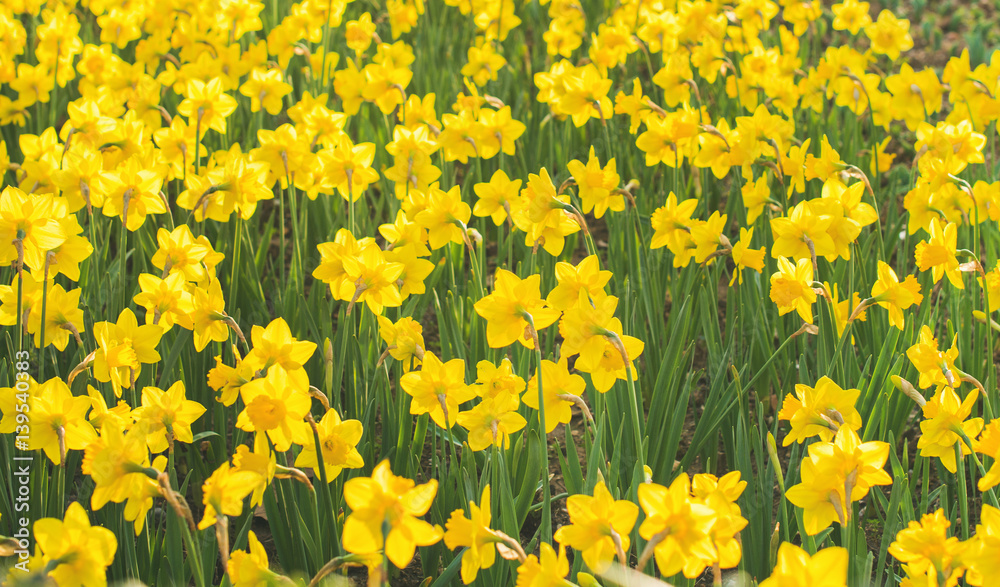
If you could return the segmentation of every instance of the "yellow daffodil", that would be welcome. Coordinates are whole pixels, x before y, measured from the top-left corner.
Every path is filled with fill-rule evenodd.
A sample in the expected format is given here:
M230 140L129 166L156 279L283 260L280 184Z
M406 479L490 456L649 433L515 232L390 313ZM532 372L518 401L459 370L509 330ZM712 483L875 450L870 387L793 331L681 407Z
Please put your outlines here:
M182 273L173 273L164 280L150 274L141 274L138 278L140 293L134 296L133 300L140 306L146 308L146 323L160 326L165 331L169 330L175 323L190 330L194 326L190 316L193 311L193 298L186 288L187 283Z
M43 556L49 576L60 586L77 587L91 586L100 587L107 585L106 569L112 564L117 547L117 541L113 532L105 528L91 526L87 513L79 503L74 501L66 510L64 519L44 518L37 521L33 527L35 544Z
M287 322L279 317L269 323L266 328L255 325L251 328L252 349L244 359L247 366L255 372L264 372L274 365L280 366L295 383L296 387L303 388L308 386L308 379L303 366L314 353L317 345L310 341L300 341L293 337Z
M221 355L215 357L216 365L207 372L207 382L210 388L220 393L216 400L226 406L232 405L236 400L240 388L254 378L255 373L251 366L243 362L238 351L232 346L236 364L233 368L223 363Z
M258 539L252 529L248 534L248 551L236 550L231 553L227 566L228 576L234 587L255 587L261 584L268 584L286 582L291 582L274 572L269 570L269 560L265 548Z
M91 509L95 511L100 509L108 502L121 503L131 496L134 488L133 477L142 472L149 464L149 455L142 427L137 426L124 433L117 422L106 420L102 426L99 438L89 443L84 450L84 458L81 466L83 474L89 475L95 484L91 500Z
M719 478L710 474L696 474L692 479L692 496L712 509L715 513L715 520L709 532L709 536L716 550L717 558L709 560L691 557L685 567L685 574L689 576L701 573L704 568L718 564L721 569L737 567L742 560L742 547L739 538L741 532L749 522L743 517L737 501L746 487L747 482L740 479L740 471L732 471Z
M345 550L358 554L372 554L384 549L385 555L397 568L405 568L412 559L417 546L427 546L437 543L445 533L439 526L434 526L418 518L427 513L437 492L438 482L433 479L424 484L416 485L412 480L397 476L391 472L388 461L381 461L373 471L371 477L356 477L344 483L344 498L352 512L345 521L343 532L343 542Z
M581 211L586 214L593 212L596 218L602 218L607 210L620 212L625 209L624 195L616 191L620 182L620 178L616 170L615 158L611 158L603 169L595 154L594 146L591 146L587 163L572 159L566 166L577 184L582 203Z
M468 430L468 445L474 451L479 451L494 446L505 449L509 447L511 434L524 428L526 421L516 410L520 404L519 396L512 394L499 394L493 397L486 397L470 410L459 413L456 420L459 425Z
M475 580L480 570L491 568L496 559L496 549L494 545L498 540L490 528L491 512L490 485L483 488L479 505L469 501L469 517L467 518L463 510L457 509L451 515L446 525L447 530L444 535L445 544L449 549L466 548L462 557L461 575L463 583L468 585Z
M753 238L753 226L748 230L741 226L739 241L732 246L731 255L736 266L729 284L731 286L738 281L741 286L743 282L743 270L749 268L761 273L764 267L764 261L766 254L765 248L755 249L750 248L750 242Z
M792 428L783 441L783 446L787 446L795 442L801 443L813 436L819 436L822 441L827 442L831 441L839 428L845 426L856 431L862 426L861 417L855 406L861 391L857 389L843 389L828 377L824 376L812 387L802 384L796 384L794 395L790 394L785 397L783 405L778 415L778 420L788 420Z
M243 512L244 499L252 492L260 477L256 472L233 469L228 461L217 468L205 482L202 488L203 495L204 513L202 520L198 525L198 529L203 530L214 525L220 515L229 516L238 516Z
M229 328L225 322L226 316L224 310L225 304L219 280L215 279L208 285L207 290L197 286L193 291L192 302L193 310L190 316L193 324L195 349L200 352L211 342L222 342L229 339Z
M491 398L509 394L519 397L526 387L525 380L515 373L511 361L505 357L498 366L487 360L480 361L477 365L477 376L476 383L473 387L477 395L483 398Z
M784 541L777 550L777 562L769 578L761 582L761 587L843 587L847 586L848 562L848 550L842 547L828 547L812 555L800 547Z
M182 274L185 280L193 282L202 282L208 275L203 262L211 250L211 246L196 239L187 224L181 224L171 231L162 228L157 231L157 240L158 248L151 260L152 265L168 275L178 273Z
M100 188L105 194L103 213L107 216L120 216L129 231L136 231L141 227L149 214L162 214L168 211L166 204L160 195L163 177L153 170L145 169L138 156L133 156L114 169L102 173L100 180Z
M815 535L836 521L844 525L851 521L851 504L865 497L873 485L892 485L892 479L883 469L888 456L889 446L886 442L874 441L862 443L856 432L847 426L841 426L832 442L820 442L809 445L809 457L802 462L801 483L788 489L786 496L790 502L803 509L804 526L808 534Z
M917 264L921 271L932 270L932 275L935 283L939 282L942 276L947 276L952 285L959 289L964 289L964 284L959 268L959 263L956 256L957 240L957 226L951 222L943 226L938 219L934 218L931 222L930 229L930 238L918 243L915 250L915 257Z
M428 413L436 425L443 429L447 430L456 423L456 419L459 413L459 405L475 397L475 393L464 381L465 364L463 359L453 359L444 364L434 353L426 352L420 370L407 373L400 379L400 386L413 398L410 407L410 413L416 415Z
M98 381L111 382L116 396L120 398L122 387L131 389L141 373L141 364L153 364L160 361L160 355L155 349L164 333L161 327L151 324L139 326L135 314L127 307L119 316L117 323L107 321L94 324L94 333L99 345L94 358L94 376Z
M450 242L460 244L465 242L467 224L471 216L471 208L461 200L460 190L457 185L445 192L435 185L430 188L427 201L427 207L415 216L414 221L427 230L429 245L432 250L437 250Z
M206 82L196 79L188 80L184 93L185 97L177 107L177 112L188 119L188 124L199 130L199 140L209 128L221 133L226 133L226 120L237 108L236 100L224 92L222 77L216 77Z
M387 351L393 358L401 362L405 373L420 365L424 352L423 328L420 323L409 317L402 317L395 323L383 316L378 316L379 330L380 336L389 347Z
M993 464L983 477L978 480L978 489L982 492L984 492L1000 483L1000 447L1000 420L993 420L983 430L980 438L973 440L973 449L978 453L986 455L993 459Z
M232 465L233 471L247 471L255 473L259 476L253 484L253 489L250 496L250 507L257 507L262 503L265 490L269 487L277 472L277 464L275 454L266 444L257 443L252 452L246 445L239 445L232 457Z
M575 265L567 262L558 262L555 267L555 272L558 285L549 293L546 300L551 307L561 311L566 311L578 302L580 298L580 291L585 290L590 298L597 299L605 296L605 288L612 276L612 272L600 269L600 262L596 255L590 255Z
M570 569L568 560L566 556L564 547L560 546L558 554L549 543L542 542L540 546L540 556L530 554L526 560L517 567L517 576L516 587L533 587L547 585L563 585Z
M973 389L962 401L953 388L947 385L941 385L932 397L922 408L924 419L920 423L921 435L918 441L919 455L927 457L939 457L943 466L949 471L955 474L957 467L955 444L958 443L963 456L970 454L972 450L962 437L975 438L983 428L983 418L970 418L979 390Z
M41 337L41 322L43 318L40 307L37 312L29 312L27 327L28 332L34 335L35 346L39 348L52 345L61 352L66 349L71 335L78 337L84 330L84 320L83 311L80 307L80 297L82 290L78 288L67 292L62 286L53 282L48 289L48 293L45 319L45 341Z
M281 366L273 365L264 378L254 380L240 387L240 394L246 407L238 416L236 426L242 430L257 432L256 441L261 444L265 433L270 440L276 451L283 452L289 449L294 439L301 438L304 433L303 428L307 426L304 419L310 408L311 400L307 390L307 385L302 385L289 375Z
M690 480L686 473L681 473L668 488L654 483L642 483L638 489L638 502L646 516L639 529L640 536L647 541L658 538L654 551L654 557L658 568L663 575L670 576L682 571L691 557L713 561L716 557L716 551L708 533L712 526L715 513L711 508L693 499L690 494Z
M882 10L879 14L877 20L864 27L865 33L871 41L873 52L887 55L889 59L895 61L902 52L909 51L914 45L909 33L910 20L896 18L890 10Z
M924 514L919 521L910 521L907 527L898 532L894 541L890 546L888 552L899 561L907 566L908 576L925 578L929 584L938 584L939 578L943 578L947 585L955 585L965 570L962 564L962 545L957 537L947 535L947 531L951 524L941 508L932 513Z
M499 226L508 218L516 204L518 194L522 181L518 179L511 180L503 170L499 169L494 174L488 183L478 183L473 186L474 191L478 199L471 213L478 217L490 217L495 225Z
M487 321L487 340L491 348L504 348L518 341L528 349L534 349L534 342L528 330L529 325L537 332L551 325L559 318L560 312L550 307L541 297L539 289L540 275L536 274L523 279L506 269L498 269L495 276L494 291L473 305L477 314Z
M938 342L929 326L923 325L920 330L918 342L907 349L906 355L921 374L917 384L922 388L927 388L933 385L942 385L957 386L956 369L955 361L958 359L957 334L953 340L951 348L946 352L938 349Z
M133 417L136 421L145 425L147 445L152 453L159 453L173 447L174 440L186 443L193 443L192 423L205 413L206 408L196 401L186 399L184 382L178 380L165 391L155 387L145 387L142 391L142 405L133 411Z
M581 376L569 373L567 360L564 356L558 363L547 360L542 360L540 369L542 380L543 400L545 404L545 417L546 433L551 433L560 423L568 424L572 417L572 406L583 393L586 387L585 380ZM521 397L524 404L534 409L539 410L539 400L538 375L529 380L526 393Z
M362 436L363 430L361 423L357 420L342 420L336 410L330 409L316 425L322 454L322 461L328 482L332 482L344 468L358 468L364 466L364 461L356 447ZM310 430L309 437L301 439L302 449L295 461L295 467L311 467L319 478L319 464L316 445Z
M571 524L560 527L553 537L561 543L581 552L588 567L597 573L602 573L608 568L618 549L627 553L630 545L630 535L636 521L639 510L638 505L626 500L615 500L606 487L603 481L598 481L592 496L582 495L573 495L568 498L566 504Z
M651 219L651 223L655 231L650 242L650 249L656 249L667 245L672 252L683 246L688 237L689 228L692 222L691 216L698 204L697 199L688 199L678 203L677 198L673 192L668 195L665 205L654 211Z
M6 264L20 260L31 269L42 271L45 264L45 254L59 247L66 239L64 228L58 221L56 215L59 211L54 205L52 196L28 194L13 186L6 186L0 194L0 242L4 243L0 251L0 263Z
M67 450L82 450L91 442L97 439L97 434L85 417L86 412L91 408L88 397L73 396L63 380L57 377L37 386L33 386L30 419L29 447L33 450L43 450L48 458L56 465L60 465L65 457ZM14 404L4 411L5 420L14 416Z
M871 295L875 303L889 311L890 324L901 330L904 326L904 319L902 311L913 305L919 305L923 298L920 292L920 287L915 277L910 274L904 281L900 282L894 270L886 263L878 261L878 280L872 287Z
M796 265L792 265L785 257L778 257L779 270L771 276L770 298L778 307L779 315L784 315L793 311L797 311L802 320L810 324L813 320L812 305L816 300L817 296L812 287L813 269L810 259L799 259Z
M372 183L378 180L379 174L372 166L376 149L373 143L362 143L354 144L346 134L341 134L338 139L335 148L321 151L317 157L324 170L324 184L330 189L335 189L345 199L353 202L358 201Z
M832 10L835 16L833 23L834 30L847 30L853 35L857 35L862 29L872 22L869 13L869 3L856 0L846 0L832 6Z
M1000 509L984 503L980 518L981 522L976 526L974 537L965 543L965 551L961 558L963 563L967 565L966 580L969 584L978 587L984 587L1000 570L1000 526Z

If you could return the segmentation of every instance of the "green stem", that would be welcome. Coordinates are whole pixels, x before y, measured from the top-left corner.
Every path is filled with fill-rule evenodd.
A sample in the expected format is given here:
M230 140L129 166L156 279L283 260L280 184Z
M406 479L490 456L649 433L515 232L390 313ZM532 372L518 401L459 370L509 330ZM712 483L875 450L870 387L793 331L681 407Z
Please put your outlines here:
M540 532L541 541L551 543L552 537L551 506L551 494L548 479L549 462L547 446L547 433L545 407L545 400L543 392L542 364L543 358L537 331L530 313L523 316L530 328L536 357L536 370L538 402L538 419L542 441L541 445L544 467L542 471L543 500L541 513L542 517Z
M355 229L355 210L353 193L352 178L349 172L347 176L348 190L349 225L350 231L353 237L356 234Z
M194 162L196 175L200 175L200 150L201 130L200 132L201 123L204 112L204 108L199 107L197 111L196 128L195 153ZM186 173L186 167L185 169L185 175Z
M959 427L957 431L959 435L965 443L970 449L972 457L979 471L981 476L986 476L986 470L982 463L979 459L974 449L971 441L967 434ZM993 488L991 487L986 493L991 504L995 507L1000 507Z
M339 531L336 520L336 514L329 493L329 481L327 477L322 448L322 444L318 433L318 429L310 416L310 425L312 429L317 457L317 467L322 486L321 490L314 487L314 500L318 491L323 498L323 505L330 514L329 524L333 534L334 556L339 556L340 552L340 542ZM322 529L319 518L318 507L317 503L317 509L316 520L318 529ZM331 558L330 553L323 552L324 556Z
M329 51L330 25L330 20L332 9L333 0L328 0L322 43L323 50L324 52L321 67L320 78L320 87L317 91L317 94L322 93L326 88L326 68L327 58Z
M59 465L55 466L54 482L56 487L55 497L56 501L53 515L60 518L64 513L63 509L65 505L65 469L66 465L64 457Z
M470 260L470 264L474 274L479 295L480 300L486 296L481 268L474 246L469 246ZM468 241L468 237L466 234L466 238Z
M639 414L638 399L633 377L631 362L626 362L626 378L628 386L630 407L634 441L639 463L642 468L646 467L645 454L642 441L643 435L643 429Z
M848 554L848 579L850 582L852 567L852 562L854 558L854 554L853 550L854 544L853 536L854 520L849 520L848 523L841 525L841 533L843 546L846 550ZM852 506L848 503L848 511L849 513Z
M244 221L237 213L236 224L234 234L233 272L231 278L229 295L227 299L231 304L236 304L236 295L238 288L239 275L241 274L240 267L241 239L240 229Z
M121 302L119 309L120 312L127 307L128 303L126 289L126 262L127 240L127 227L126 225L127 219L128 204L127 199L123 211L122 224L120 234L120 248L119 252L120 260L120 270Z
M42 289L42 304L39 336L40 336L38 347L39 348L38 367L38 384L45 383L45 377L44 373L45 367L45 352L46 345L45 340L45 336L47 308L47 297L48 289L47 285L50 265L51 253L46 253L46 257L44 265Z
M446 411L445 417L446 425L449 428L446 431L445 440L449 445L451 457L451 462L445 467L445 479L448 483L450 473L456 471L456 467L459 467L458 457L452 432L453 425L450 420ZM468 497L465 493L465 486L460 479L456 479L456 483L462 496L462 504L467 503Z
M249 234L248 223L241 223L244 235L250 248L250 252L252 275L258 289L258 293L261 303L265 303L265 296L264 294L261 280L258 274L258 269L256 263L256 255L253 242Z
M765 362L754 376L742 387L741 396L746 393L749 389L764 372L781 352L793 339L793 337L787 337L778 348L771 355Z
M302 263L299 234L297 203L296 201L297 191L294 186L286 165L286 171L291 209L293 235L293 251L294 257L292 265L292 272L290 272L290 279L295 280L296 284L301 277L300 273L302 269Z
M961 521L961 530L963 540L967 540L969 536L968 503L968 498L966 478L965 461L962 455L961 444L955 443L954 448L956 455L956 460L960 497L959 501Z
M286 230L285 221L285 194L287 190L282 189L280 194L279 201L280 236L280 255L278 263L280 270L281 283L287 284L284 264L286 256L286 238L285 234Z
M189 528L186 520L180 519L180 525L183 531L183 537L186 543L192 566L193 578L197 587L206 587L204 576L203 569L199 551Z

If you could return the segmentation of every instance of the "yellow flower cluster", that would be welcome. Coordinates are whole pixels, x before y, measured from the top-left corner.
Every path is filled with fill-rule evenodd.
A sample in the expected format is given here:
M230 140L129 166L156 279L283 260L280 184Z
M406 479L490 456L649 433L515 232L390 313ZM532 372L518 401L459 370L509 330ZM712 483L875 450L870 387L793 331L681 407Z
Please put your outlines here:
M638 573L692 581L743 566L762 587L859 584L866 555L854 537L863 516L880 518L904 585L987 585L1000 570L1000 429L992 313L1000 308L998 165L992 147L1000 120L1000 53L964 50L937 69L907 62L920 26L859 0L623 0L615 3L568 0L298 0L11 0L0 7L0 321L15 359L3 364L0 433L18 439L2 451L37 451L32 546L10 580L91 586L129 578L206 585L316 584L347 566L366 566L369 585L387 585L420 554L426 573L467 584L566 585L639 584ZM568 442L557 451L566 495L552 495L550 435L562 426ZM261 511L271 528L273 544L248 528ZM915 470L901 437L919 427ZM782 428L792 463L783 463L773 437ZM564 501L568 522L552 530L553 511ZM12 503L0 502L5 533Z

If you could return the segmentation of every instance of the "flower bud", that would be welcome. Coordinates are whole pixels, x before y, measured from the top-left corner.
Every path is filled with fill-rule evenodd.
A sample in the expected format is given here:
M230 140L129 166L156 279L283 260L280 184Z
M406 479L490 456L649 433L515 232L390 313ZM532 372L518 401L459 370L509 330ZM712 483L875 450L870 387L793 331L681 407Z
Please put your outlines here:
M469 237L473 244L477 246L481 245L483 238L480 232L473 228L468 228L467 233Z
M775 439L772 433L768 431L767 438L767 450L770 461L775 470L775 475L782 493L785 493L785 483L784 476L778 456L777 452Z
M926 400L923 396L911 383L897 375L892 375L891 379L895 387L916 403L919 407L923 408L926 404Z

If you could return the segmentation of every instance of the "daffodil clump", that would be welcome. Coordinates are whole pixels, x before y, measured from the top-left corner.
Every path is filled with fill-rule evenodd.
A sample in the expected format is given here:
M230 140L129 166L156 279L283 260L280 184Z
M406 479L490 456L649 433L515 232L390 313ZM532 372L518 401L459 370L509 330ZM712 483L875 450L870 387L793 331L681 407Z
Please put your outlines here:
M988 586L1000 572L1000 402L996 343L1000 330L1000 56L996 10L961 5L959 13L934 15L932 3L795 0L300 0L11 0L0 4L0 390L0 569L4 585L433 586L759 585L763 587ZM941 22L958 23L970 22L959 43L942 47Z

